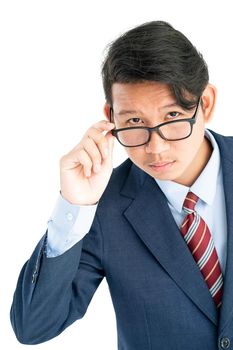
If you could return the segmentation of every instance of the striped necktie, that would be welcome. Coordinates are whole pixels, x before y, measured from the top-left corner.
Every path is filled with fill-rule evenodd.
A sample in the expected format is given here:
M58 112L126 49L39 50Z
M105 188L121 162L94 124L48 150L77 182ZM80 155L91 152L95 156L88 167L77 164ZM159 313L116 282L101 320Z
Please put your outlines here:
M181 232L201 272L213 298L216 304L217 308L219 308L221 304L222 295L223 289L223 278L217 254L211 234L207 225L201 217L194 209L197 202L199 198L193 193L189 191L183 205L183 209L187 214L181 227Z

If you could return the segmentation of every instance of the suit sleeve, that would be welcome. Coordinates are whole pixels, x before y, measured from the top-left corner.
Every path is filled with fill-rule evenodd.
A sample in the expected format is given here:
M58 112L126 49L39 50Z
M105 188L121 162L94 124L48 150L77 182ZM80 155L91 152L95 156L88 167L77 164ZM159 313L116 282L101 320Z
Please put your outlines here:
M45 255L47 234L44 236L38 244L31 257L23 267L19 277L11 309L11 320L14 331L18 340L24 344L36 344L44 342L58 335L66 328L75 321L83 317L92 298L96 290L104 277L104 272L102 259L103 255L103 240L99 222L97 215L96 215L90 231L84 238L63 254L53 258L49 258Z

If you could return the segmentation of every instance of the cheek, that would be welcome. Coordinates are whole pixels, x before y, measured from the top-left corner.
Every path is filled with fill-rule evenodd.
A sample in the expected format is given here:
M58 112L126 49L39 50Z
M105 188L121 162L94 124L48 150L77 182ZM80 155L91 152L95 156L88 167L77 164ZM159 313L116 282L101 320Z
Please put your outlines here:
M191 162L194 156L194 153L195 147L194 147L190 144L186 144L181 150L176 152L177 156L179 162L184 164L185 167Z
M190 137L182 142L182 141L178 144L175 146L173 154L177 156L181 162L186 163L191 163L192 161L195 157L198 152L203 141L204 135L204 133L199 130L195 131Z
M139 148L125 148L126 154L127 152L128 157L132 159L139 158L141 157L142 153L146 153L144 152L143 152L139 149L142 147L137 147Z
M147 155L145 151L144 146L136 148L125 148L125 150L129 158L137 165L141 166L146 159L147 157Z

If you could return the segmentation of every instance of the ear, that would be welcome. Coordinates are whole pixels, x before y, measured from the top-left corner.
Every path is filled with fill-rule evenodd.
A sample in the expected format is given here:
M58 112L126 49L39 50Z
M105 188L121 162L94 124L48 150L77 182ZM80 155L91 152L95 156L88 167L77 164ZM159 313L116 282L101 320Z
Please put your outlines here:
M211 84L208 84L204 91L202 95L202 107L204 119L205 123L209 123L212 120L215 106L216 102L217 92L217 90L215 86Z
M108 103L106 102L105 102L103 110L104 112L104 114L108 121L110 121L110 107Z

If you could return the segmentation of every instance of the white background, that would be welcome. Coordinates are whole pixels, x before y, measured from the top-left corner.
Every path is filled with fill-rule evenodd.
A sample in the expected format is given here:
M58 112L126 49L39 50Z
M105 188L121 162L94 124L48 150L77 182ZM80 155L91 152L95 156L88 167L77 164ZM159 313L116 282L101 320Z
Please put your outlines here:
M232 19L231 1L197 0L191 2L186 0L138 1L111 1L31 0L1 0L0 6L0 177L1 232L0 273L0 347L16 350L26 348L17 342L9 323L9 311L18 275L23 264L30 255L36 244L46 230L47 220L54 206L59 190L59 158L76 145L84 132L91 124L103 118L102 110L104 99L100 74L100 68L106 45L120 34L134 26L152 20L165 20L184 33L202 53L209 66L210 81L218 87L218 102L214 119L210 126L214 130L227 135L233 134L232 86L233 68ZM58 337L46 343L36 346L37 350L48 349L87 349L116 350L116 322L107 286L104 281L97 291L84 318L70 327ZM125 159L125 152L116 144L114 162L115 166ZM28 345L27 349L36 348Z

